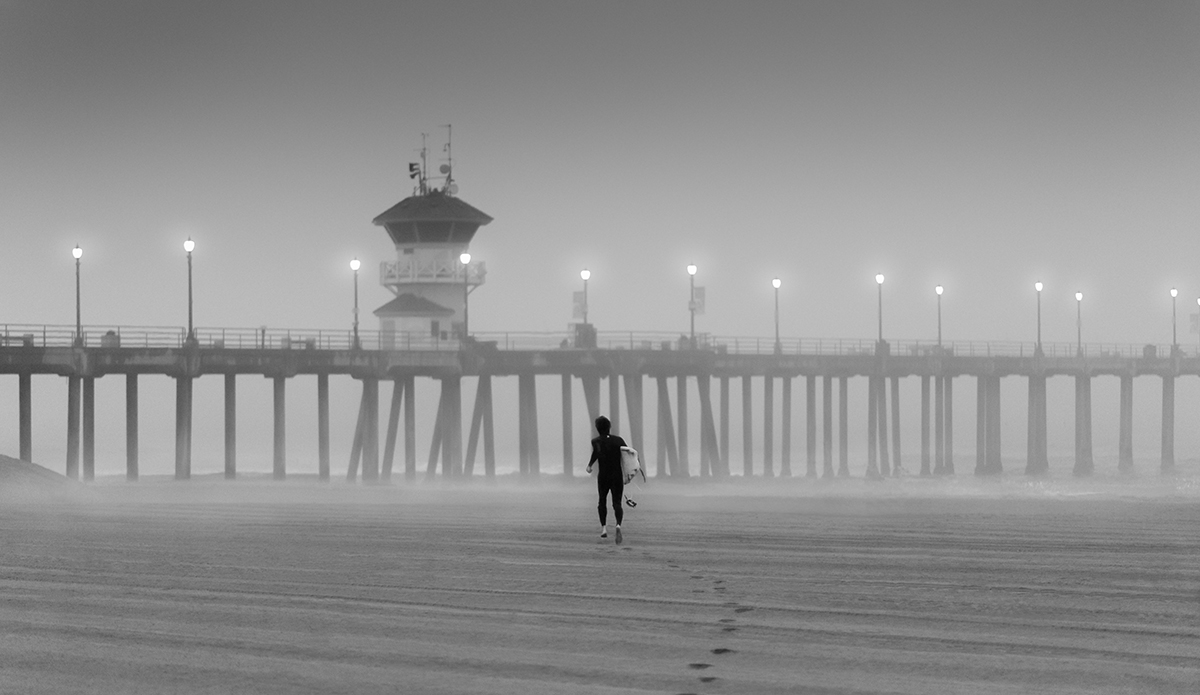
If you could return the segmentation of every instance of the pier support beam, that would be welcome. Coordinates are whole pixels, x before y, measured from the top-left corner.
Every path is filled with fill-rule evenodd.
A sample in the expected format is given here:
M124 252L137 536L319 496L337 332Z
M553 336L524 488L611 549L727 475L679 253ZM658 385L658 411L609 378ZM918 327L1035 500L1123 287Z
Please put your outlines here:
M139 439L138 426L139 422L138 409L138 374L129 372L126 376L126 473L127 481L138 481L139 473L138 447Z
M681 375L676 378L677 388L677 417L678 439L678 460L679 464L677 474L683 477L688 477L690 473L690 468L688 438L688 398L687 375Z
M981 375L977 377L976 400L976 458L975 475L982 475L987 472L986 457L987 431L987 377Z
M930 395L930 378L927 374L920 377L921 389L921 442L920 477L927 477L931 476L930 427Z
M362 379L364 403L363 401L362 454L362 479L364 483L373 483L378 481L379 475L379 418L378 414L379 400L379 379L370 377Z
M404 380L398 378L393 380L388 416L383 457L381 467L381 480L388 483L391 478L399 429L400 415L403 403ZM477 408L479 401L477 392Z
M642 458L643 466L645 461L644 442L644 411L642 381L642 374L625 374L623 378L629 424L630 445L637 450Z
M721 377L721 426L720 440L721 454L721 468L725 475L730 474L730 377Z
M573 476L573 437L572 433L573 425L572 403L573 395L573 376L569 373L562 373L561 378L562 441L563 451L562 465L563 475L569 478ZM472 448L468 445L468 461L471 457Z
M816 477L816 446L817 442L816 421L816 375L806 375L806 477Z
M463 469L465 477L473 475L478 443L481 432L484 438L485 460L485 477L494 478L494 464L489 470L487 453L493 434L491 430L492 392L491 375L479 375L469 433L466 456ZM571 459L568 455L564 460L564 474L568 476L573 475ZM569 390L571 376L564 375Z
M952 476L955 472L953 446L953 404L952 377L944 377L945 391L945 410L944 414L945 426L945 441L944 445L945 457L944 474Z
M743 419L742 428L743 450L743 476L749 478L753 473L753 449L752 406L751 402L752 392L752 384L750 375L741 376Z
M224 478L229 479L236 479L236 377L234 373L224 374Z
M76 376L68 376L68 395L67 449L65 471L68 478L79 480L80 410L80 378Z
M1044 475L1048 473L1046 390L1046 376L1035 375L1028 378L1028 396L1027 456L1026 475Z
M839 411L839 460L838 477L849 477L848 458L848 377L839 377L839 399L838 403Z
M611 434L618 435L625 430L620 429L620 388L619 375L615 373L610 373L607 378L609 387L608 399L609 407L609 416L611 424Z
M936 376L934 380L934 457L933 474L937 476L945 474L945 452L944 448L945 438L945 383L946 379L942 376Z
M1075 461L1073 474L1077 476L1084 476L1092 474L1094 467L1092 447L1091 390L1091 377L1087 375L1076 376L1075 401Z
M822 390L823 400L822 422L823 444L823 475L826 479L834 476L833 461L833 377L826 374L823 378ZM815 472L811 477L815 477Z
M1133 467L1132 427L1133 415L1133 376L1129 374L1120 375L1119 446L1118 471L1125 473L1132 472Z
M790 477L792 473L791 468L791 442L792 420L792 378L789 374L781 378L782 385L781 402L782 411L781 416L781 447L780 476Z
M82 458L83 480L88 481L94 480L95 472L95 377L83 377L82 382L83 389L82 418Z
M192 416L192 377L182 376L176 378L176 441L175 464L175 480L185 480L190 478L191 470L191 438Z
M987 427L987 474L998 475L1002 473L1001 449L1001 414L1000 407L1001 397L999 376L989 376L988 380Z
M706 474L716 477L721 477L727 474L720 459L711 399L711 377L707 375L701 375L698 379L698 387L701 409L701 476Z
M286 396L285 392L286 380L284 376L274 376L273 382L273 480L282 480L286 479L286 419L285 415L286 401ZM367 471L364 466L364 478Z
M678 464L675 433L667 379L664 375L656 377L658 422L657 432L658 438L656 476L660 477L677 475Z
M774 439L774 377L766 374L763 379L764 386L763 391L764 411L763 430L764 437L763 444L764 459L763 466L763 478L769 478L774 476L774 453L773 449Z
M903 470L901 460L900 402L900 382L899 377L893 376L891 380L892 440L892 476L899 476Z
M879 459L879 475L886 477L891 474L891 467L889 463L888 427L887 386L887 378L879 375L876 386L876 395Z
M416 479L416 434L415 411L415 377L410 375L403 378L404 401L404 439L405 461L405 479L411 481ZM487 443L491 439L485 439L485 461L494 461L494 457L489 457ZM489 409L486 425L490 434L491 421Z
M540 466L538 446L536 391L535 375L530 373L518 375L520 440L519 444L520 454L520 472L525 475L536 476L540 474ZM598 379L594 378L596 397L598 402Z
M1166 374L1163 378L1162 393L1162 427L1161 450L1161 464L1160 469L1162 473L1171 473L1174 469L1175 460L1174 451L1175 401L1174 395L1175 391L1175 376Z
M866 478L871 479L880 478L877 446L878 438L878 408L877 377L869 376L868 380L867 435L867 463Z
M329 406L329 379L328 374L317 374L318 454L318 476L320 481L328 481L330 477L330 450L329 427L330 423ZM232 375L227 375L227 391L229 385L228 380L232 380ZM227 449L227 461L230 454Z
M22 371L19 375L19 456L21 460L32 463L32 396L31 373Z

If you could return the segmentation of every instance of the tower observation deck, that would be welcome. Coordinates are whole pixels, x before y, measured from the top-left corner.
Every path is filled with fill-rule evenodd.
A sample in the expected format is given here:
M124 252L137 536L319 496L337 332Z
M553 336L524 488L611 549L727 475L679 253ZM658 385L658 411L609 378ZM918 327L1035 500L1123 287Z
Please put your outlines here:
M395 261L383 261L380 266L380 283L396 295L394 299L373 311L380 321L381 341L404 341L403 336L439 340L463 337L467 312L467 295L485 281L486 269L484 261L472 260L465 266L460 260L480 226L490 223L493 218L445 190L435 189L406 198L376 217L373 222L387 231L396 249Z

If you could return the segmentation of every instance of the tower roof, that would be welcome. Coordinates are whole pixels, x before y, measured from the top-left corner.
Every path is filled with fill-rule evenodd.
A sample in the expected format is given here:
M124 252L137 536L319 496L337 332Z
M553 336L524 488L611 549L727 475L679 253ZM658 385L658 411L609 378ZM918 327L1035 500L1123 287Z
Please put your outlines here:
M373 313L377 316L446 316L454 314L454 310L450 309L421 296L409 293L399 295L386 304L376 309Z
M376 225L384 226L395 223L418 222L463 222L478 225L485 225L491 222L493 218L462 200L435 189L425 195L415 195L404 199L376 217L372 222Z

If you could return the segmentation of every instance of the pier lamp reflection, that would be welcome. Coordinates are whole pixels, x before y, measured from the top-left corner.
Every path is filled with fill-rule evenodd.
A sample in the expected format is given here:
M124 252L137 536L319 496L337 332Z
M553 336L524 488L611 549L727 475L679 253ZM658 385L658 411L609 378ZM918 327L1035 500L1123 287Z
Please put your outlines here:
M1176 300L1178 293L1177 288L1171 288L1170 293L1172 300L1172 354L1178 350L1176 315Z

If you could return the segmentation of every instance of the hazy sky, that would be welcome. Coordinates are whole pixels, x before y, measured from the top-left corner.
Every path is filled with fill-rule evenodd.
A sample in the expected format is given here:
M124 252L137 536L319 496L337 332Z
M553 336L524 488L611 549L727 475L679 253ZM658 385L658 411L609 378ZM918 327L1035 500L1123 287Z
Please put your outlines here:
M1196 344L1187 330L1200 279L1200 2L799 3L223 2L0 0L0 322L71 324L74 318L72 246L82 244L84 324L183 326L186 322L185 237L195 239L196 324L203 327L350 328L353 256L361 257L364 329L376 326L369 312L392 296L378 284L378 263L395 255L389 239L370 219L413 192L406 172L426 131L436 160L447 124L453 124L460 196L496 219L477 235L471 252L489 266L488 282L471 296L473 331L562 331L584 266L591 268L590 317L600 330L687 331L687 263L696 262L709 305L696 330L727 336L772 335L772 277L780 276L784 337L874 337L877 271L885 273L885 333L895 339L935 337L935 284L943 283L947 340L1034 340L1036 279L1044 281L1044 340L1075 340L1075 290L1084 291L1084 340L1169 343L1172 285L1180 288L1181 343ZM144 379L143 454L147 471L170 471L172 383ZM34 460L62 466L65 387L56 376L36 379ZM270 383L247 377L239 391L239 417L255 421L238 440L246 467L269 468ZM106 379L98 391L99 471L117 473L123 468L122 384ZM197 388L196 470L220 470L220 379L200 379ZM290 458L315 467L313 380L295 379L289 390ZM1157 454L1157 380L1139 379L1137 456ZM342 466L354 420L355 384L346 378L335 385L335 466ZM1070 383L1052 385L1051 454L1071 451ZM1115 453L1115 379L1097 385L1097 453ZM1023 451L1023 382L1006 380L1006 451ZM15 453L15 377L0 402L4 449ZM546 400L543 471L558 466L553 393ZM1179 412L1194 418L1195 381L1183 380ZM969 423L974 390L960 390L960 422ZM1177 447L1190 457L1197 441L1184 426ZM420 416L421 467L431 417ZM974 436L967 423L956 433L966 448ZM856 413L851 443L863 444ZM866 388L855 381L856 410Z
M1075 340L1073 291L1084 290L1084 340L1170 342L1170 286L1180 287L1182 329L1200 291L1200 4L1193 2L930 3L88 2L0 0L0 314L5 322L73 323L72 246L84 246L84 322L179 326L187 321L183 238L195 238L197 325L342 328L350 322L352 256L364 259L363 311L387 301L376 267L394 251L373 217L412 192L405 168L428 131L435 155L451 122L462 198L495 217L471 249L490 268L487 284L471 296L473 330L564 330L582 266L591 268L591 317L600 329L687 330L687 262L698 263L709 306L696 329L723 335L770 335L772 276L781 276L784 336L871 338L875 329L875 272L885 272L885 333L894 338L930 338L935 331L934 284L943 283L946 339L1033 340L1035 279L1045 281L1045 340Z

